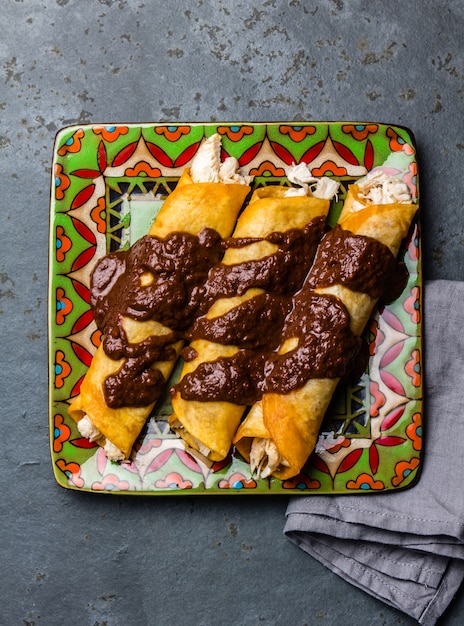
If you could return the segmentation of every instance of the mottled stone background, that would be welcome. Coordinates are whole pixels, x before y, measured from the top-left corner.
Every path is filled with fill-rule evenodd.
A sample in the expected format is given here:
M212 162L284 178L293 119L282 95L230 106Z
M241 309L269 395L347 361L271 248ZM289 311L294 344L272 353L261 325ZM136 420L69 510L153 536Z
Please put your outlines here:
M95 122L340 120L385 122L409 126L416 136L420 165L425 277L464 279L463 159L464 155L464 2L460 0L325 0L205 1L169 0L2 0L0 20L0 168L1 174L0 319L2 338L0 469L0 526L2 573L0 577L0 625L150 626L160 624L267 626L339 625L409 625L414 622L348 585L288 543L283 537L285 498L139 498L100 497L61 490L53 481L48 449L47 392L47 266L50 166L55 132L64 125ZM462 624L464 604L462 596L451 608L442 624Z

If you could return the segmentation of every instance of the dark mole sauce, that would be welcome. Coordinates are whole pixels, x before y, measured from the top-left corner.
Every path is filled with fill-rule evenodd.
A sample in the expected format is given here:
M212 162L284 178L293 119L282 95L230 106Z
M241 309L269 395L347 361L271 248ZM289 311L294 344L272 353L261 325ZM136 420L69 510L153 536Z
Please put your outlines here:
M262 293L243 302L221 316L209 319L204 316L199 318L194 324L187 336L192 339L201 338L220 344L230 344L249 350L276 348L278 344L282 327L285 319L290 310L291 302L289 298L281 297L267 293Z
M97 324L104 334L103 347L110 359L126 359L119 371L105 379L104 389L107 405L113 408L125 406L147 406L160 398L166 381L160 372L149 367L156 361L174 360L175 352L171 346L177 340L207 339L212 342L237 346L238 352L233 356L202 363L171 389L171 393L178 391L185 400L226 401L241 405L253 404L265 393L286 393L299 388L310 378L348 378L361 375L367 364L367 345L351 332L349 315L343 303L334 296L314 294L314 288L341 283L353 290L368 293L371 297L391 301L399 296L405 285L406 274L386 246L369 237L357 236L337 226L327 233L324 218L315 218L302 229L292 229L284 233L273 233L264 239L277 245L277 251L261 259L230 265L219 262L228 247L245 247L261 238L223 239L213 230L205 229L198 237L177 231L163 239L151 236L143 237L128 250L111 254L98 263L92 275L91 302ZM125 316L141 321L152 319L171 329L168 334L149 338L137 344L128 342L121 320ZM209 320L205 315L216 299L244 294L251 287L266 291L247 300L221 316ZM297 346L280 355L276 348L287 338L297 338ZM185 360L193 360L198 354L188 345L182 353ZM150 283L142 287L140 279L150 275Z
M291 229L285 232L275 232L264 239L278 246L278 250L274 253L257 260L251 260L234 265L219 264L211 269L206 286L206 295L212 300L222 297L230 297L244 294L249 288L262 288L269 292L276 294L292 294L300 288L305 278L321 238L326 231L325 217L317 217L312 220L302 229ZM259 239L237 239L231 238L226 241L226 247L236 247L250 244Z
M127 250L113 253L103 258L93 271L91 281L91 301L97 325L106 331L119 326L118 318L123 314L139 321L153 319L174 330L181 331L187 327L195 317L204 297L203 288L210 268L223 257L223 242L217 232L211 229L206 229L198 236L180 232L175 232L163 239L148 235L140 239ZM141 279L144 275L150 278L150 283L141 287Z
M267 346L262 338L258 349L241 349L231 357L220 357L214 361L201 363L193 372L186 374L175 387L186 400L224 401L245 405L253 404L265 393L285 394L302 387L309 378L353 378L362 374L367 364L368 353L366 341L352 333L350 329L350 316L344 304L333 295L318 295L309 289L302 289L293 300L293 307L278 334L270 337ZM276 352L276 337L279 342L286 339L296 339L296 347L283 354ZM291 299L288 299L287 308L291 306Z
M111 359L126 358L125 363L119 371L105 380L104 388L106 403L112 408L149 405L160 396L165 382L159 371L151 370L150 365L156 361L174 360L175 352L168 346L180 338L201 309L204 298L204 286L209 269L221 259L223 254L223 243L218 233L211 229L206 229L196 236L181 232L175 232L163 239L148 235L142 238L126 251L116 252L105 257L96 265L91 278L91 303L97 325L104 332L103 349ZM123 315L141 321L153 319L172 330L166 335L154 336L136 344L129 342L123 328ZM141 285L142 276L150 278L149 284Z
M201 363L196 370L186 375L176 387L184 399L228 401L239 405L252 404L261 398L264 393L286 394L300 388L311 378L353 379L360 376L365 370L368 360L368 347L366 342L351 331L349 313L342 301L333 295L318 295L313 289L340 283L354 291L366 293L373 298L389 302L399 297L406 284L407 274L405 267L397 261L387 246L372 238L356 235L337 226L322 237L315 259L302 288L292 297L271 297L271 311L275 307L288 312L279 333L268 332L264 323L256 345L240 342L240 329L235 340L232 335L231 343L241 349L231 357L222 357L210 363ZM294 339L297 345L284 354L277 353L275 342L276 336L282 345L286 339ZM257 316L254 320L257 325L261 323ZM200 327L200 334L206 331Z
M364 293L375 299L380 299L385 303L390 303L397 299L404 289L407 279L407 271L405 267L391 252L388 247L373 238L354 234L337 225L332 230L325 234L319 246L314 265L308 278L310 287L325 287L340 283L354 291Z
M350 326L350 316L345 306L337 297L329 295L319 295L306 288L295 297L294 307L285 324L283 331L283 339L297 338L297 346L284 354L270 354L265 366L265 378L261 388L263 392L284 394L302 387L309 378L338 378L345 379L359 377L367 366L368 350L366 342L352 333Z
M97 325L104 334L103 349L111 359L126 359L120 370L106 379L104 383L105 398L109 407L147 406L160 397L165 381L161 373L149 367L156 361L172 360L176 356L170 345L180 339L192 339L192 326L201 329L211 340L229 343L234 341L234 331L239 325L241 332L241 346L256 347L263 332L256 326L262 322L266 334L277 338L287 311L282 301L278 299L271 307L272 296L266 295L246 304L209 325L202 317L217 298L235 295L251 287L257 287L280 293L290 293L301 286L308 268L307 259L312 261L319 241L326 228L324 218L314 218L305 228L273 233L264 239L279 246L277 251L261 260L227 266L219 263L227 247L244 247L262 238L223 238L213 229L205 229L197 236L182 232L175 232L164 238L146 235L126 251L119 251L105 257L96 265L91 278L91 303ZM141 321L152 319L169 328L171 332L166 335L151 337L137 344L129 342L123 328L122 320L125 316ZM150 279L142 287L141 278Z

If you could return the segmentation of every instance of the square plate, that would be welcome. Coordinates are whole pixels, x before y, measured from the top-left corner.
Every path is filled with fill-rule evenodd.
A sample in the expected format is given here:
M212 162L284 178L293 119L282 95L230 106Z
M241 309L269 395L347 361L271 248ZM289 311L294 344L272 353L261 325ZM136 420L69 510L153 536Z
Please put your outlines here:
M107 460L102 450L81 436L66 410L77 393L100 339L89 303L89 277L96 262L110 251L129 246L148 230L163 201L191 160L203 138L216 132L221 135L224 155L236 156L244 172L254 175L253 187L288 182L284 172L291 163L307 162L315 176L330 175L340 182L340 192L329 213L329 222L335 224L349 185L376 167L401 176L418 202L418 174L414 138L407 128L377 123L319 122L280 123L166 124L83 125L64 128L57 134L53 156L50 231L49 322L50 407L49 412L51 453L55 478L62 487L86 491L152 495L173 494L298 494L377 493L411 486L418 476L421 463L422 397L422 336L420 228L417 217L399 254L409 270L409 283L398 300L376 312L365 330L371 353L368 369L360 379L347 386L340 386L322 427L316 448L300 476L284 481L271 478L256 480L250 473L249 466L234 450L226 461L206 467L186 452L183 442L170 431L167 420L171 408L167 396L157 405L136 445L131 462L119 464Z

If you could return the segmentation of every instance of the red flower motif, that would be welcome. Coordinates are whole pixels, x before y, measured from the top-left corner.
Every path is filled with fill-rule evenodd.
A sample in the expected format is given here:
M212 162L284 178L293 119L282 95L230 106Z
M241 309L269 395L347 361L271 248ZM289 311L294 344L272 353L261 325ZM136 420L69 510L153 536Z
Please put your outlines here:
M404 177L404 181L408 186L411 192L413 198L417 198L417 164L418 163L414 162L409 164L408 173Z
M330 442L324 439L323 444L324 448L328 453L332 454L336 454L343 448L348 448L351 444L351 440L343 436L339 436L335 442Z
M387 435L378 438L374 441L374 445L378 445L387 447L391 447L400 445L404 443L405 439L401 437L392 435L389 436Z
M129 130L127 126L108 126L104 127L94 127L93 132L98 135L101 135L103 139L109 142L113 142L121 136L127 134Z
M405 369L406 374L411 378L411 382L413 386L417 388L420 387L421 381L421 366L420 351L417 349L413 349L411 353L411 359L406 362Z
M409 424L406 429L406 434L408 438L412 440L413 444L413 449L419 452L422 448L422 417L420 413L416 412L412 418L412 423Z
M374 442L374 444L369 447L369 452L368 456L369 460L369 466L371 471L374 476L377 472L379 467L380 462L380 458L378 449Z
M304 140L308 136L313 135L316 131L316 127L311 125L307 126L297 126L281 125L279 128L280 133L284 135L288 135L291 140L295 142L300 142Z
M382 421L380 428L381 432L385 432L392 428L402 417L404 413L405 407L404 405L400 405L388 413Z
M129 484L126 480L121 480L114 474L108 474L104 476L102 481L98 481L94 482L91 486L92 490L99 491L124 491L129 489Z
M72 327L71 334L75 334L80 332L84 329L87 328L94 318L93 315L92 310L88 309L81 314Z
M404 339L394 344L390 347L386 349L381 358L379 364L380 370L382 370L396 360L400 355L403 349L404 345Z
M71 203L71 209L79 208L84 205L87 201L89 201L95 190L96 186L93 182L92 184L86 186L77 193Z
M406 394L404 387L400 381L397 377L386 370L379 369L379 372L381 380L388 389L401 396L405 396Z
M162 444L162 440L158 438L154 438L144 441L140 442L136 442L134 448L140 455L144 455L149 453L154 449L160 448Z
M102 332L98 329L92 333L92 334L90 338L92 345L94 345L97 349L100 345L102 340Z
M406 241L406 250L409 257L412 261L418 261L420 253L419 240L419 233L417 224L414 224L409 237Z
M180 474L176 472L170 472L164 479L160 479L155 482L155 487L162 489L190 489L193 487L193 483L189 480L184 480Z
M358 448L349 453L341 462L337 468L336 473L340 474L350 470L356 465L361 458L363 454L363 448Z
M161 176L161 171L157 168L152 168L148 163L144 161L139 161L133 168L129 168L125 170L125 176L148 176L154 178Z
M70 443L74 446L78 448L84 449L86 450L96 448L99 446L96 442L91 442L88 438L84 437L79 437L71 440Z
M63 156L69 153L75 153L81 150L81 140L84 136L84 132L83 129L79 129L74 132L72 136L65 141L60 147L57 152L59 156Z
M66 463L65 459L58 459L56 462L57 467L67 476L68 482L75 485L76 487L81 488L84 486L84 481L80 474L81 470L80 465L74 462Z
M399 318L390 309L382 307L381 310L381 316L384 323L385 323L393 329L403 334L405 331L403 324Z
M124 146L118 153L114 158L112 163L113 167L119 167L131 158L137 148L138 142L134 141Z
M249 171L251 176L281 177L285 176L285 171L283 168L277 167L269 161L263 161L257 168L253 168Z
M62 226L58 225L56 228L56 243L55 241L56 249L56 260L59 262L64 262L66 254L72 247L72 242L70 238L65 234L65 230Z
M301 474L286 480L282 484L283 489L297 489L301 490L312 489L319 489L321 485L320 481L316 479L312 479L308 476Z
M404 302L404 307L405 311L409 313L411 320L414 324L418 324L421 320L420 301L420 288L414 285L411 290L411 295L406 298Z
M374 149L371 141L369 139L366 143L364 155L364 165L366 169L366 170L370 170L373 168L374 160Z
M375 480L372 476L366 473L363 473L358 476L356 480L352 480L348 481L346 485L347 489L354 490L352 489L367 491L379 491L385 488L385 486L383 482L379 480Z
M414 457L409 461L402 461L398 462L395 466L395 475L392 479L392 483L395 487L400 485L419 465L420 461L418 457Z
M55 452L61 452L63 447L63 443L69 439L71 432L70 428L64 423L64 417L60 414L56 414L54 417L54 427L53 450Z
M247 480L245 476L239 472L235 472L230 476L228 480L221 480L218 484L219 488L224 489L234 489L238 490L243 489L252 489L256 487L257 483L252 479Z
M71 372L71 366L66 362L64 358L64 354L61 350L57 350L55 354L55 362L54 366L55 376L55 388L59 389L63 387L65 379L68 377Z
M97 226L97 231L102 234L106 234L106 223L104 215L106 211L106 207L104 197L98 199L97 204L90 212L90 216Z
M70 180L68 176L64 173L62 165L56 162L55 167L55 196L57 200L61 200L65 196L64 192L69 188L70 184Z
M373 400L370 409L370 413L371 417L378 417L380 408L385 404L386 399L384 394L380 391L378 382L374 381L370 381L370 392L373 398Z
M369 330L369 355L372 356L376 353L379 346L381 346L385 339L385 335L379 327L378 319L371 319L368 326Z
M253 126L244 125L242 126L234 125L232 126L221 126L217 128L218 135L227 136L231 141L235 142L240 141L244 136L253 134Z
M335 176L347 176L347 168L339 166L334 162L330 160L326 160L319 168L314 168L311 172L313 176L320 177L328 174L332 174Z
M65 296L65 291L60 286L56 290L56 324L61 325L65 322L66 316L71 312L73 308L73 304L71 300Z
M165 136L167 140L174 142L178 141L183 135L188 135L190 132L190 127L183 125L179 126L156 126L154 130L156 134Z
M357 124L355 125L349 124L342 126L342 132L352 135L355 139L360 141L365 139L371 134L375 134L378 129L378 125L374 124Z
M386 132L386 134L390 139L389 145L391 150L395 152L403 152L409 156L414 154L414 148L409 144L401 137L398 134L393 128L389 127Z

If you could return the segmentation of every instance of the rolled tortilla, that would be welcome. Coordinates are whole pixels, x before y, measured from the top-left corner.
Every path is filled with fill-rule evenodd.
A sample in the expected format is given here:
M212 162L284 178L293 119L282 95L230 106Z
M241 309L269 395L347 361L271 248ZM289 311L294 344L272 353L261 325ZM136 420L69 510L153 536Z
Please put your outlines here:
M257 277L249 281L237 279L236 290L216 299L206 315L207 320L222 322L227 329L229 315L234 325L234 311L270 294L283 293L289 288L289 275L294 275L300 286L312 261L318 241L325 229L325 221L330 205L330 200L338 189L338 183L329 178L319 179L310 178L312 189L298 180L301 187L268 186L255 191L248 206L241 215L233 234L233 239L239 240L251 238L250 243L226 249L221 268L226 270L224 282L233 284L234 276L239 276L248 262L271 259L278 254L279 246L268 239L273 234L303 229L308 223L316 236L314 244L299 268L300 278L296 277L297 271L291 264L291 258L287 260L286 271L275 284L261 283ZM247 406L247 391L242 388L243 396L232 401L211 398L208 391L209 380L215 386L219 375L232 392L232 396L240 395L234 387L233 374L230 359L244 357L247 361L254 356L246 353L242 342L238 345L224 341L212 341L199 336L191 342L189 350L195 357L185 362L180 382L173 390L172 401L173 413L169 420L172 429L184 439L193 452L208 461L219 461L225 458L230 451L233 437ZM200 398L183 397L182 385L189 379L201 388ZM254 309L253 321L259 332L259 321ZM207 379L199 371L203 371L212 363ZM217 367L217 359L222 360L224 366L220 373ZM257 349L256 341L247 349L252 352ZM240 360L232 366L240 368ZM294 169L288 174L291 181Z
M251 177L241 176L236 159L230 158L220 163L220 137L214 134L201 145L189 169L184 171L176 187L164 203L149 232L151 236L162 238L180 231L198 236L205 228L214 229L222 238L230 236L237 220L237 216L250 190ZM110 460L123 460L129 458L134 443L152 410L156 401L140 406L132 401L129 405L116 408L109 407L105 399L104 386L105 380L119 372L127 360L110 358L100 345L81 385L79 395L72 402L69 408L69 414L76 423L81 434L102 446ZM128 341L135 344L165 335L169 338L172 331L154 318L141 321L124 316L122 325ZM169 345L170 359L152 363L150 369L159 371L165 381L174 367L176 357L182 348L183 342L177 341Z
M234 444L239 451L250 463L252 469L262 477L272 475L280 479L290 478L300 472L315 446L322 421L339 381L339 377L325 378L314 377L307 380L301 387L284 394L269 392L264 393L261 401L254 405L234 437ZM406 185L397 179L377 171L350 187L338 224L340 228L353 234L372 238L388 247L394 257L398 254L402 242L419 207L412 200ZM335 297L348 311L351 331L356 336L360 336L376 305L377 298L339 283L325 284L316 273L317 257L304 286L313 290L314 294ZM282 355L296 347L290 337L278 350ZM362 271L359 276L362 283Z

